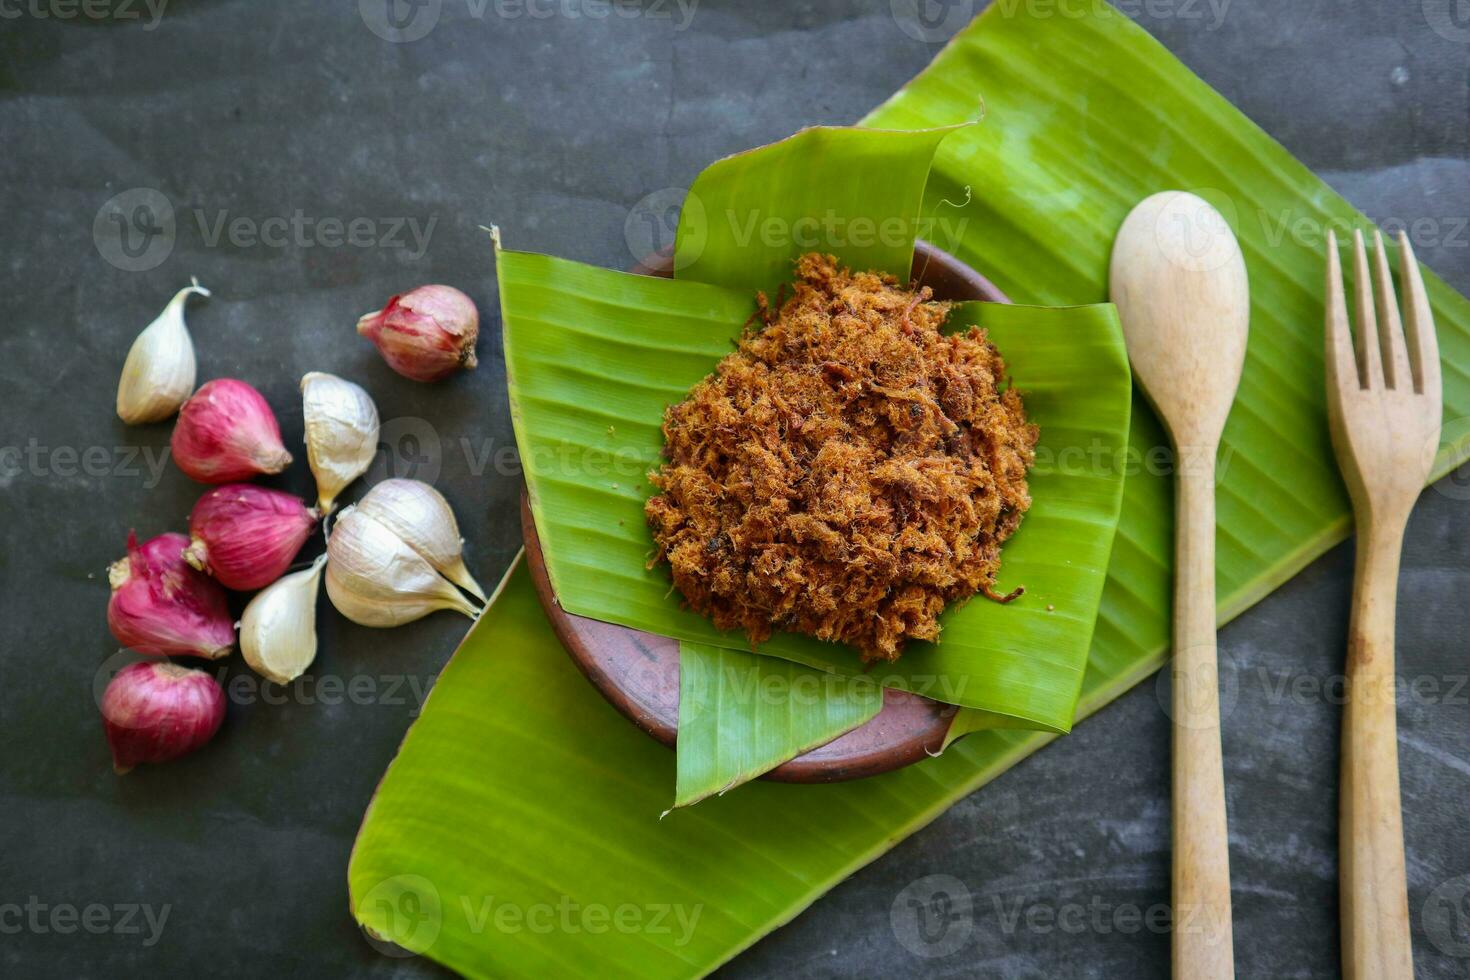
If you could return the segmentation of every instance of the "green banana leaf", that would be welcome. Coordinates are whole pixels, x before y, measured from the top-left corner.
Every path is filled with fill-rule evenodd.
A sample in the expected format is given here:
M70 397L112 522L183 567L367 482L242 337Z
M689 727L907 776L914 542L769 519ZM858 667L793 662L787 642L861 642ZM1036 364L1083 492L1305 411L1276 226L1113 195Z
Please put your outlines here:
M675 807L684 807L732 789L809 750L825 744L874 718L883 706L882 687L866 676L850 676L816 671L791 662L737 650L692 643L680 643L680 694Z
M813 127L780 142L718 160L701 172L685 199L677 230L673 266L676 277L731 287L752 294L759 289L774 298L779 284L790 281L793 261L811 250L833 253L851 269L886 272L905 282L910 274L914 240L921 227L925 183L936 147L954 132L967 128L979 104L975 99L966 118L948 126L880 134L844 127Z
M872 780L814 788L757 783L656 822L675 759L604 704L566 658L538 609L527 575L519 570L446 669L369 808L348 872L353 908L360 921L469 976L535 975L684 977L704 974L792 917L828 888L1053 737L1039 732L988 731L963 738L936 759ZM1089 4L1074 17L1039 16L1030 5L996 5L957 37L929 69L869 121L890 128L951 119L980 91L990 103L989 120L972 145L945 145L927 194L961 201L965 184L977 186L971 234L953 248L1023 302L1103 299L1111 237L1130 205L1160 188L1215 189L1242 240L1256 301L1247 377L1228 435L1219 519L1221 620L1232 617L1348 532L1346 499L1332 470L1321 404L1321 254L1316 242L1275 237L1296 221L1369 223L1125 16ZM1130 458L1145 460L1126 482L1123 513L1078 711L1085 717L1160 666L1167 641L1171 494L1163 474L1143 472L1162 434L1140 401ZM1470 305L1429 276L1445 370L1446 440L1435 462L1436 479L1465 458L1470 401ZM525 915L563 898L582 909L629 909L623 930L577 918L548 930L528 928ZM486 895L522 917L482 918ZM699 918L686 934L671 914L675 905Z
M551 582L562 606L571 613L715 646L747 647L744 635L719 633L705 617L682 607L664 569L647 567L653 544L641 510L651 491L644 478L660 458L662 410L705 376L738 335L752 301L746 293L685 280L664 280L599 269L538 254L500 251L497 257L512 415L533 511ZM1030 482L1033 506L1003 553L1002 581L1026 586L1029 594L1008 606L975 600L945 613L941 642L911 644L900 661L869 672L886 685L1024 720L1034 727L1066 732L1072 721L1121 496L1131 384L1115 309L1109 305L1056 310L969 302L955 307L951 323L982 326L1001 350L1042 436ZM865 667L853 649L792 634L776 634L759 651L829 671L859 674Z
M350 860L348 880L352 914L369 933L431 958L468 977L692 977L706 973L735 954L1029 751L1036 734L1000 733L960 743L940 757L881 777L841 784L809 786L760 782L658 819L667 802L676 756L611 709L569 660L546 621L524 563L519 563L444 670L368 808Z

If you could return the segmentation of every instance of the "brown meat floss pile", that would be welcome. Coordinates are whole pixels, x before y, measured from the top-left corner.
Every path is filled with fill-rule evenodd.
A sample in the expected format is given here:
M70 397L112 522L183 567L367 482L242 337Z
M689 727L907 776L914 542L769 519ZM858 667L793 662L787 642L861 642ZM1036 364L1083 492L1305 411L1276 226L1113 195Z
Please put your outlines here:
M979 593L1002 600L994 591L1002 543L1015 531L1030 503L1026 480L1037 437L1016 391L1004 386L1004 363L981 329L948 336L939 333L950 306L931 300L931 292L900 289L891 277L839 270L833 257L809 253L798 261L794 296L773 317L761 295L759 322L683 402L668 409L663 426L668 462L649 478L661 492L645 505L660 560L667 560L683 598L722 629L744 629L755 644L780 628L857 646L868 660L896 660L908 638L936 639L944 605Z

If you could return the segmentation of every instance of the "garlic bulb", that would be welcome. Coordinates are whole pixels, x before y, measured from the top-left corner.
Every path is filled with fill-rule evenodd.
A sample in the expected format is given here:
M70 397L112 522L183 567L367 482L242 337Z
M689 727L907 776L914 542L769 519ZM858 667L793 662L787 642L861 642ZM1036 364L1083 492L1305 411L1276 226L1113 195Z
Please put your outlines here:
M368 515L390 529L442 574L484 602L485 594L464 564L462 557L463 544L452 509L443 496L431 486L423 482L409 479L390 479L374 485L357 506L359 511Z
M283 577L259 592L246 607L241 619L239 641L244 660L256 671L274 683L285 685L299 677L314 660L317 644L315 625L317 596L327 556L323 554L307 569Z
M350 620L366 627L392 627L415 620L439 609L452 609L474 619L478 613L470 601L432 567L422 556L386 526L354 507L345 508L333 525L328 540L326 589L335 607Z
M119 382L116 401L116 413L127 425L160 421L173 415L193 391L197 372L195 351L184 318L184 309L189 295L211 296L209 292L196 281L178 291L157 318L135 338L126 358Z
M308 460L318 487L318 508L324 515L332 512L338 494L367 470L376 453L379 429L379 416L374 402L363 388L336 376L320 372L310 372L302 378L301 385Z

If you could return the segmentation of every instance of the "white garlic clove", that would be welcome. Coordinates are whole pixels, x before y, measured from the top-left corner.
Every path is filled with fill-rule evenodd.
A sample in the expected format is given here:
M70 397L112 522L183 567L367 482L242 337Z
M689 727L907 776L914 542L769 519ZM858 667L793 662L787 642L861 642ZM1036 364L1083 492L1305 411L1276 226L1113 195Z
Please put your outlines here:
M421 481L406 479L390 479L374 485L358 504L357 508L393 531L442 574L483 601L486 595L464 564L462 556L463 544L452 509L445 498L435 488Z
M239 644L245 661L258 673L274 683L285 685L300 677L313 661L317 651L316 620L316 600L327 557L324 553L307 569L284 576L262 590L247 605L240 622Z
M129 351L120 377L116 401L116 413L126 424L140 424L164 420L175 414L193 391L197 372L195 351L183 316L188 297L193 294L209 297L209 291L193 280L191 285L178 291L155 320L136 337Z
M318 487L318 508L326 515L334 509L336 496L369 468L376 452L379 432L379 416L373 400L362 387L331 374L320 372L309 372L301 380L305 435L309 463Z
M333 524L329 538L326 589L335 607L350 620L366 627L391 627L410 622L440 609L452 609L474 619L478 612L471 602L431 566L421 555L386 526L354 507L347 507Z

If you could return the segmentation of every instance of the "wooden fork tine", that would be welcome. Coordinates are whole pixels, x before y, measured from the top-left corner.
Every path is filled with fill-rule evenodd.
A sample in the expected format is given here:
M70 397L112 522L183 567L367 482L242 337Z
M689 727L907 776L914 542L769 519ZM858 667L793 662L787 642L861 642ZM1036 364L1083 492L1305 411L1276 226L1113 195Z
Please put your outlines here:
M1375 228L1374 235L1374 284L1378 318L1377 330L1386 387L1390 389L1401 387L1407 391L1411 382L1408 357L1405 348L1404 333L1385 248L1381 233Z
M1353 342L1350 331L1337 239L1330 229L1327 242L1326 297L1326 343L1325 366L1331 405L1335 406L1343 385L1356 389L1362 387L1358 365L1353 354Z
M1363 389L1382 389L1384 382L1378 339L1377 318L1365 245L1361 230L1354 229L1354 278L1355 314L1353 328L1358 365Z
M1437 403L1441 398L1441 371L1436 332L1430 305L1419 265L1406 235L1401 229L1399 236L1401 267L1400 275L1404 296L1405 331L1409 357L1414 375L1414 390L1418 393L1431 395Z

